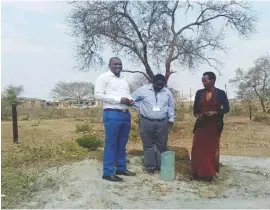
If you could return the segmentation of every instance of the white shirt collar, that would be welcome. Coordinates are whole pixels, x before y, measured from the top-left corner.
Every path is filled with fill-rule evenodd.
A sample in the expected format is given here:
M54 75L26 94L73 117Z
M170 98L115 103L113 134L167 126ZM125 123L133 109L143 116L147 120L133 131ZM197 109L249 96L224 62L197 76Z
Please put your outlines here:
M110 76L114 76L118 78L122 78L120 79L124 78L123 75L120 74L120 77L117 77L109 68L108 73Z

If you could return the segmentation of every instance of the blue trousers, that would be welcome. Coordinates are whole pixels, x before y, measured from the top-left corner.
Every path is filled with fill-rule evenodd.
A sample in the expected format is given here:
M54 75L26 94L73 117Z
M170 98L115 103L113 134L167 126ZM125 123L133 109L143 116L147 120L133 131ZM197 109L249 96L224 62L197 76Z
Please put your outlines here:
M104 146L103 169L103 176L110 176L115 173L115 169L118 171L126 171L126 145L128 141L129 134L131 127L131 116L129 112L121 112L109 110L109 111L104 110L103 115L103 119L105 130L105 142Z

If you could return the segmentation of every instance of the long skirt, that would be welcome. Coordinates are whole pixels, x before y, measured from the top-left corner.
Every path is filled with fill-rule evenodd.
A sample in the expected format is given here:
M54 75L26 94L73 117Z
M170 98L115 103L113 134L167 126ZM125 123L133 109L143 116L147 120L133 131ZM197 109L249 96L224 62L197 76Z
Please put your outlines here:
M194 178L200 178L211 179L215 176L218 171L219 173L219 146L221 133L217 128L217 124L214 122L209 122L202 128L197 128L194 134L192 150L191 155L191 171Z

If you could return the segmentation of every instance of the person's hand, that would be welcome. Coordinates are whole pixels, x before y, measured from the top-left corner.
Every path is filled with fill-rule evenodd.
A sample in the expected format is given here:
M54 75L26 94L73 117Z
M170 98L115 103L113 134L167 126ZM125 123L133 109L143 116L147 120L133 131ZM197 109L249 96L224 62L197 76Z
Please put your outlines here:
M206 116L213 116L217 115L217 111L210 111L206 113Z
M130 105L130 100L128 98L122 97L120 103L123 104Z
M197 119L201 117L203 115L201 114L196 114L195 116Z
M133 101L135 100L131 99L130 102L129 106L133 106L135 102Z

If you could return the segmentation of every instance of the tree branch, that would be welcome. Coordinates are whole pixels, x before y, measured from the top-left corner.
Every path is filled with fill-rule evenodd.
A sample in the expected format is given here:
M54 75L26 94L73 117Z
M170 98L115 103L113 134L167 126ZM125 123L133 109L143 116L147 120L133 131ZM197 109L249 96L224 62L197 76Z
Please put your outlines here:
M152 81L148 76L146 73L139 71L123 70L122 71L122 72L133 73L139 73L145 76L149 82L153 82Z

